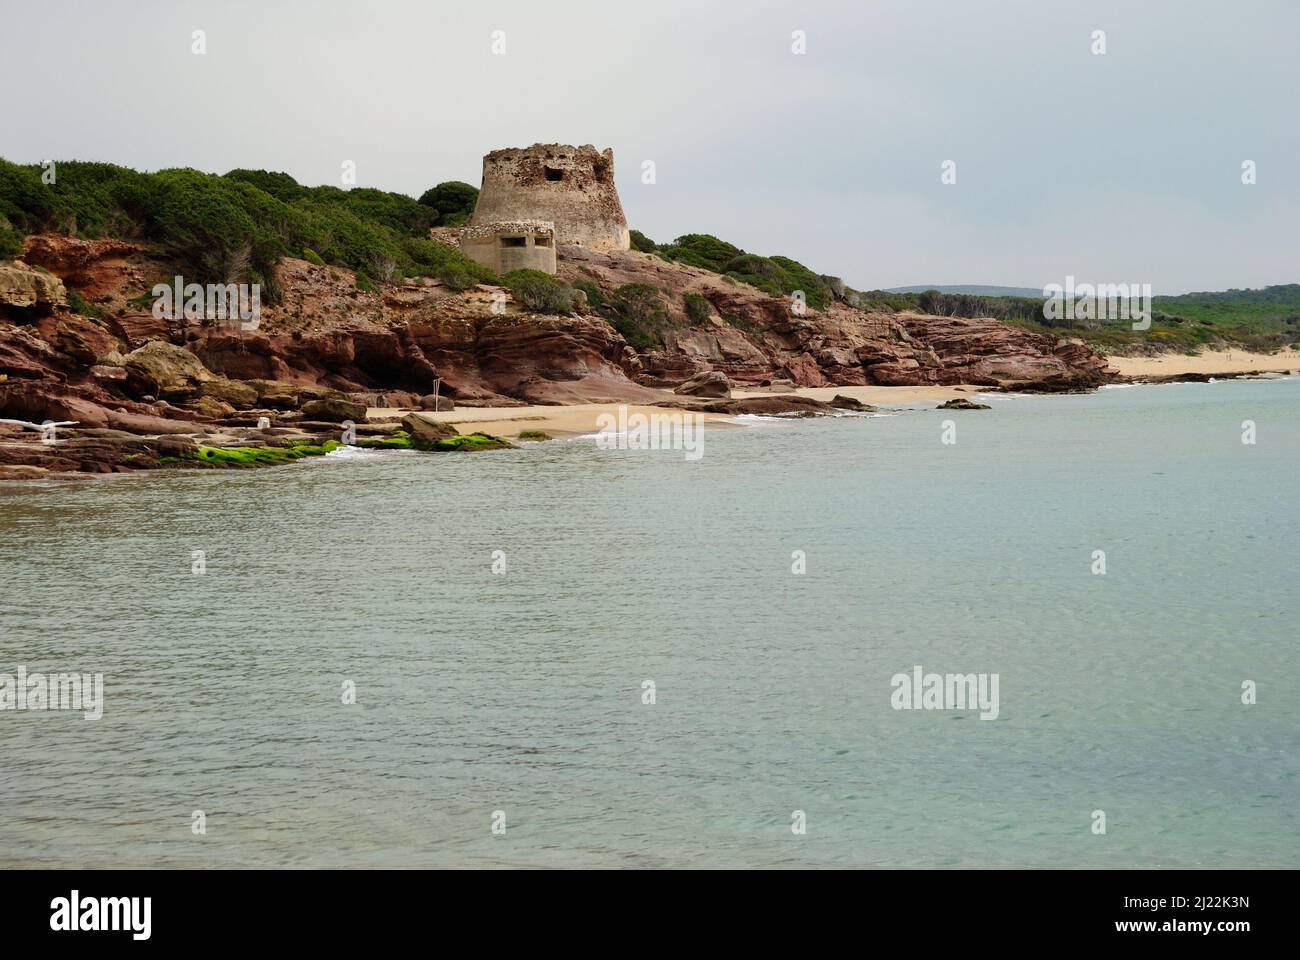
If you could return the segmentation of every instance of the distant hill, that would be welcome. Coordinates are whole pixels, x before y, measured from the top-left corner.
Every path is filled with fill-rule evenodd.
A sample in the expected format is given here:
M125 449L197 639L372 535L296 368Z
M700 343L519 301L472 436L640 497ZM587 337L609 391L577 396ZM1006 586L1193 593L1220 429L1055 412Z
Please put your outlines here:
M1263 288L1191 293L1175 296L1154 296L1152 306L1152 326L1146 330L1133 330L1129 321L1053 318L1044 317L1042 290L1005 294L982 291L1027 291L1023 288L972 285L930 288L915 286L862 294L872 307L884 306L894 310L910 309L944 316L967 317L990 317L1060 336L1078 336L1107 353L1181 351L1236 345L1265 352L1300 343L1300 284L1283 284Z
M1035 298L1042 299L1043 295L1042 288L1033 288L991 285L964 284L954 285L920 285L889 288L884 292L893 293L923 293L930 290L936 290L942 293L981 296L993 296Z

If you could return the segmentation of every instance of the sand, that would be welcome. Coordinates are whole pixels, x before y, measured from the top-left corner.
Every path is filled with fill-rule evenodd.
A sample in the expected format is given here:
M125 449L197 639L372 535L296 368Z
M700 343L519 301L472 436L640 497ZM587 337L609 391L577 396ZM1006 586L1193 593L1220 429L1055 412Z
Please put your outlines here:
M457 426L463 432L478 431L513 439L523 431L541 431L559 439L598 432L598 417L605 413L616 415L621 405L612 402L562 406L533 406L484 408L464 407L438 414L438 419ZM1154 357L1110 357L1110 366L1126 376L1154 376L1184 373L1221 373L1253 370L1258 372L1300 370L1300 351L1284 351L1274 355L1254 354L1241 351L1220 351L1191 356L1170 354ZM802 387L786 392L828 401L839 393L876 406L930 409L950 399L973 396L988 389L975 385L949 386L878 386ZM400 419L406 411L395 408L371 408L368 415L371 420ZM737 426L731 417L721 414L702 414L710 427ZM663 414L679 409L629 404L628 413ZM734 399L775 395L771 390L749 391L733 390ZM666 400L674 396L670 390L663 391Z
M507 438L515 438L523 431L542 431L555 438L571 437L594 433L599 430L598 419L603 412L616 416L621 405L613 403L557 406L535 406L482 408L460 407L453 411L437 413L437 419L456 426L463 434L478 431ZM370 420L400 418L406 411L390 408L370 408L368 415ZM645 405L627 405L628 414L672 414L674 409ZM735 426L730 417L719 414L701 414L710 426ZM673 396L670 391L664 391L666 398Z
M1246 371L1281 372L1300 369L1300 351L1290 350L1280 351L1276 354L1260 354L1234 350L1230 351L1207 351L1195 356L1171 354L1149 357L1131 357L1113 356L1109 358L1110 366L1126 376L1157 376L1187 373L1203 373L1210 374Z
M463 407L437 414L438 419L456 426L463 433L479 431L507 438L515 438L523 431L542 431L557 439L594 433L599 430L598 419L602 413L617 416L621 404L614 403L594 403L562 406L532 406L483 408ZM799 388L786 392L828 401L838 394L850 396L869 404L931 408L947 399L973 395L982 389L976 386L954 387L866 387ZM367 412L370 420L400 419L407 411L396 408L372 408ZM724 414L701 414L709 427L739 426L733 418ZM627 406L628 413L665 414L681 409L632 404ZM749 392L733 391L734 398L776 395L771 391ZM674 396L670 390L663 390L665 400Z
M989 388L972 385L940 386L871 386L802 387L789 391L782 391L829 402L837 395L848 396L868 404L880 406L907 406L932 407L951 399L971 396ZM742 398L774 395L771 391L750 392L742 390L733 390L733 398Z

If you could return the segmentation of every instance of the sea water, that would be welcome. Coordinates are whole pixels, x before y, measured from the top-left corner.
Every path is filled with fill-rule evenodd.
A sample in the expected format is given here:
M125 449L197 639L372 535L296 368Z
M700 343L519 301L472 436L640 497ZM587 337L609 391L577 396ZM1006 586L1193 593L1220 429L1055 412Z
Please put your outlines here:
M1297 568L1300 534L1300 379L1115 388L1084 396L987 396L991 411L902 410L891 416L759 421L709 431L699 460L675 451L602 450L588 438L471 455L390 453L326 457L266 471L147 474L0 487L0 671L103 673L103 713L0 710L0 866L110 867L607 866L658 867L1295 867L1299 865ZM894 709L892 678L915 671L997 677L998 710Z

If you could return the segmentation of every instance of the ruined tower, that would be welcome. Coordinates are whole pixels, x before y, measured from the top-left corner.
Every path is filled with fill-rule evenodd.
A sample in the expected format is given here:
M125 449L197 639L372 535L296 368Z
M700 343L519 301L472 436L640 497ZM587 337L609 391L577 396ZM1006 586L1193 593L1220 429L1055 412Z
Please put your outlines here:
M535 220L554 223L555 243L580 245L595 250L630 249L629 230L614 182L612 149L598 151L590 145L535 144L531 147L496 150L484 156L481 191L469 226L486 227L496 222Z

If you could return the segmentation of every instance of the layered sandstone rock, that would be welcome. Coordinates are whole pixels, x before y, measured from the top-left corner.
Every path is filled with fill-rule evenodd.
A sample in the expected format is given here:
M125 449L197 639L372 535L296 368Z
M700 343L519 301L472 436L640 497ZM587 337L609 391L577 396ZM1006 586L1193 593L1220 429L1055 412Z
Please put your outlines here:
M51 274L34 269L24 263L15 261L9 262L0 261L0 309L27 311L39 308L51 309L56 306L66 304L67 296L63 282Z
M366 406L418 406L437 389L441 407L601 402L662 403L664 387L720 393L726 384L742 389L871 384L973 384L1022 390L1086 390L1110 378L1105 360L1081 343L1033 333L995 321L865 312L841 301L795 315L789 302L728 278L633 251L561 247L560 278L595 284L606 302L624 283L652 284L666 308L650 349L633 349L612 324L588 306L566 316L531 313L490 285L455 292L430 279L406 279L375 295L358 290L351 272L286 258L279 267L280 298L264 303L258 330L155 317L148 303L151 284L177 270L162 251L148 245L44 235L27 239L28 254L52 274L19 263L8 265L8 301L0 301L0 419L75 421L83 428L124 430L134 435L204 437L210 430L253 425L263 418L283 423L362 422ZM671 402L724 412L824 412L833 408L795 398L703 399L683 394ZM687 292L703 296L710 306L706 320L695 322L684 311ZM67 308L64 281L94 307L82 316Z

